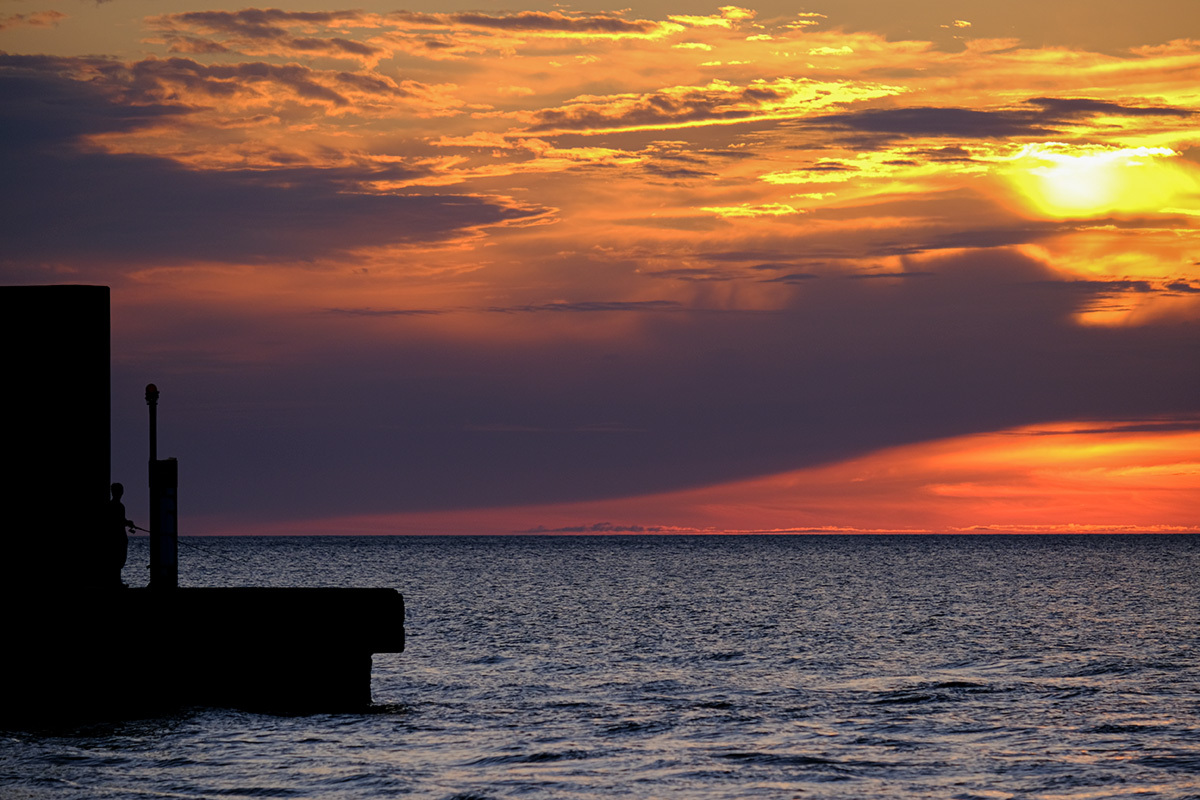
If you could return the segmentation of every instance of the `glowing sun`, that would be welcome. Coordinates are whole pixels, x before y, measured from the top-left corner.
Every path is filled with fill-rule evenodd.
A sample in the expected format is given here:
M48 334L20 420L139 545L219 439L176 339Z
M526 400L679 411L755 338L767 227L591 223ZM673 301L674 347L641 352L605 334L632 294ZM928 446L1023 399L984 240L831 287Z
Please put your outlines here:
M1083 147L1057 143L1025 145L1012 159L1013 168L1009 176L1023 196L1040 213L1057 218L1102 216L1110 214L1160 212L1197 213L1181 206L1194 204L1199 182L1192 172L1173 159L1178 153L1167 148L1155 147L1121 148Z

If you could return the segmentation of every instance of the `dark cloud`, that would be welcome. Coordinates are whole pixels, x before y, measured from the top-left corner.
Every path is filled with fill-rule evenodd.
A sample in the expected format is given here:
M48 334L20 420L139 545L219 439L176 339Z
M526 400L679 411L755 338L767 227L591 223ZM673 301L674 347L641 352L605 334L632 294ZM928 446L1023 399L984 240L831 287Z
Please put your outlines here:
M125 103L125 87L106 81L74 79L79 72L102 73L123 68L117 61L101 58L62 58L50 56L13 55L0 53L0 139L7 154L28 148L48 150L90 134L134 131L168 119L186 116L192 110L177 104L157 103L148 97L138 104Z
M338 315L364 317L394 317L417 316L434 316L447 313L443 310L431 309L406 309L348 308L328 308L323 310L323 313Z
M276 48L301 54L311 53L369 59L382 53L378 48L362 42L342 37L318 37L293 35L288 28L296 26L344 27L363 22L362 12L302 12L273 9L244 9L239 11L213 11L191 12L159 16L149 21L152 26L164 32L173 52L195 53L204 52L224 52L228 50L226 45L194 34L198 32L226 37L243 46L249 43L268 44Z
M519 425L499 423L469 424L463 426L464 430L475 432L483 432L507 434L512 433L556 433L623 434L644 432L640 429L631 427L622 423L613 423L599 423L583 424L565 428L540 427L528 425Z
M689 180L713 178L716 174L712 169L708 169L708 158L687 150L677 143L651 144L641 152L646 161L642 161L642 170L648 174L675 180Z
M760 263L751 265L750 269L761 271L779 271L795 269L796 264L784 263L766 262L768 263ZM809 266L818 266L821 264L812 264L810 261ZM815 274L811 277L817 277Z
M874 256L910 255L923 252L950 249L1005 247L1035 242L1047 238L1100 227L1127 230L1149 229L1160 230L1166 227L1189 229L1194 223L1186 217L1178 217L1092 219L1077 221L1050 221L1017 220L1009 224L949 230L935 224L917 226L905 232L904 239L898 239L891 235L877 238L867 243L866 254ZM878 204L882 210L886 204Z
M742 273L725 269L696 267L656 270L644 270L640 273L647 277L695 282L718 281L728 281L743 277Z
M758 154L754 151L745 149L698 149L693 151L698 155L717 158L737 160L745 160L756 158Z
M797 257L785 251L765 249L749 250L705 251L695 254L698 258L715 263L746 263L751 269L768 270L786 270L795 269L801 266L811 268L826 265L824 259L836 256L832 253L814 253L810 251L804 257Z
M591 98L574 102L564 106L537 111L529 130L534 132L603 130L616 128L667 127L706 121L718 122L755 118L765 104L782 102L790 95L786 89L762 85L743 86L736 91L706 87L689 87L683 90L650 93L637 98L616 103L606 98Z
M647 20L630 20L618 15L528 11L509 14L488 14L480 12L434 13L395 12L382 18L362 11L308 12L250 8L237 11L202 11L163 15L152 19L151 24L162 32L173 52L194 53L241 49L256 51L264 48L300 56L310 54L371 60L381 57L385 52L373 44L343 36L321 37L301 34L314 27L338 29L359 28L374 32L380 29L403 34L408 29L420 29L425 47L431 49L455 48L456 43L439 35L465 30L612 36L649 34L659 29L662 24Z
M248 8L237 11L211 11L189 12L160 16L151 21L157 25L179 24L211 31L243 35L258 38L280 38L286 36L285 25L315 25L324 27L351 24L362 19L362 12L350 11L287 11L279 9L260 9Z
M715 172L691 168L650 162L641 167L647 173L659 177L680 180L707 179L716 176Z
M543 212L474 196L401 196L370 194L360 189L368 181L418 175L402 167L320 169L307 167L199 172L164 158L96 152L74 146L86 134L131 131L188 115L189 109L164 103L130 104L123 101L125 89L102 81L84 82L67 76L79 64L62 60L5 56L0 62L0 180L9 188L0 200L0 237L5 244L0 257L7 266L75 260L81 263L166 264L203 261L253 262L268 259L307 260L356 248L406 242L445 240L477 227L530 218ZM92 61L93 70L115 68L111 61Z
M921 267L935 274L904 280L808 280L773 314L695 313L670 303L546 303L474 315L472 338L438 335L440 321L397 315L395 336L362 335L353 315L327 316L317 343L304 344L308 316L293 330L277 319L253 337L243 332L229 345L241 353L248 338L287 339L296 357L270 367L224 362L218 374L172 368L165 340L162 372L143 358L135 374L119 363L114 380L115 432L143 429L140 393L148 372L161 375L164 448L181 458L190 512L292 517L585 500L694 487L828 462L895 445L1055 420L1197 418L1200 371L1186 368L1200 351L1200 319L1125 327L1081 326L1073 318L1104 293L1142 290L1137 281L1062 283L1043 265L1007 250L991 250L927 260ZM119 432L122 470L144 467L144 441ZM597 336L596 313L672 311L626 315L631 324ZM621 434L597 434L596 421L620 421Z
M297 64L280 65L260 62L208 65L185 57L150 58L128 64L106 58L59 58L43 56L0 55L0 76L5 82L4 91L14 108L4 110L7 119L21 117L36 120L58 138L71 138L94 131L76 129L72 123L87 122L77 104L94 115L102 113L106 120L94 119L94 124L109 123L101 132L136 129L171 116L184 116L199 110L194 104L210 99L218 103L239 95L260 96L282 89L301 99L341 109L352 104L348 94L355 93L386 101L410 97L427 87L409 80L402 85L375 73L318 70Z
M480 13L462 12L436 16L454 24L481 28L517 31L623 34L649 34L661 27L659 23L647 20L627 20L618 16L599 14L566 14L559 12L544 12L526 11L514 14L490 15Z
M1040 115L1024 111L989 111L950 107L912 107L908 108L872 109L823 116L810 121L814 125L863 132L888 134L917 137L946 136L964 139L1003 138L1051 135L1056 130L1044 121Z
M958 163L974 161L974 159L970 152L961 146L954 145L940 148L917 150L916 153L922 156L929 161Z
M1085 98L1061 98L1039 97L1030 99L1027 103L1042 108L1048 117L1059 119L1067 119L1100 115L1131 116L1165 116L1183 118L1194 116L1194 111L1168 106L1129 106L1116 103Z
M768 282L788 284L796 284L805 283L809 281L821 277L813 273L789 273L764 280L762 282Z
M169 52L193 55L203 55L222 54L231 52L230 48L212 40L200 37L184 35L171 36Z
M1151 281L1127 279L1108 279L1106 280L1052 280L1039 282L1047 291L1059 292L1075 297L1080 311L1096 311L1120 307L1119 300L1129 295L1141 295L1165 292Z
M1061 280L1041 281L1040 285L1057 289L1063 291L1078 293L1085 295L1107 295L1131 292L1138 293L1149 293L1155 290L1151 281L1142 280L1116 279L1109 280Z
M902 241L879 242L871 249L871 254L876 256L899 255L909 255L939 249L982 248L1005 247L1033 242L1073 230L1078 226L1055 222L1022 221L1016 224L948 231L921 229L913 231Z
M1049 430L1036 430L1023 435L1052 436L1127 433L1162 433L1200 431L1200 419L1151 419L1147 420L1124 421L1109 425Z
M131 68L133 85L144 92L170 94L172 86L176 85L214 97L231 97L248 85L267 83L289 88L300 98L342 106L349 106L349 100L334 89L314 79L315 71L297 64L275 65L263 62L251 63L208 65L182 58L152 59L136 63Z
M859 171L858 167L841 161L831 160L825 160L798 167L797 171L817 172L815 173L828 172L854 172Z
M31 27L54 27L63 20L67 19L67 15L57 11L43 11L29 14L15 14L0 18L0 31L26 26Z
M403 26L414 26L426 28L447 28L466 27L510 31L591 33L606 34L647 34L659 28L661 24L648 20L627 20L619 16L607 14L568 14L560 12L548 12L528 11L511 14L487 14L480 12L427 13L400 11L389 15L389 19Z
M354 91L389 99L413 96L410 89L399 85L390 79L376 74L355 73L344 71L321 71L297 64L278 65L262 62L208 65L187 58L176 57L165 59L146 59L121 68L111 67L106 77L124 88L129 104L175 97L179 88L218 99L253 90L254 86L271 85L291 90L298 98L339 107L349 106L351 101L343 92Z
M558 302L541 304L501 307L490 307L488 311L501 313L578 312L590 313L595 312L671 312L684 310L683 306L676 301L662 300L652 300L648 301L604 301Z
M1006 109L986 110L952 107L922 107L876 108L821 116L792 123L864 133L906 137L952 137L962 139L990 139L1044 137L1058 133L1060 125L1080 119L1102 115L1190 117L1192 111L1164 106L1135 106L1083 98L1056 98L1040 97L1030 99L1025 107ZM960 150L944 149L940 160L958 160L967 155Z
M889 271L887 272L857 273L848 274L844 276L846 279L857 280L880 279L904 279L928 277L936 273L920 271Z

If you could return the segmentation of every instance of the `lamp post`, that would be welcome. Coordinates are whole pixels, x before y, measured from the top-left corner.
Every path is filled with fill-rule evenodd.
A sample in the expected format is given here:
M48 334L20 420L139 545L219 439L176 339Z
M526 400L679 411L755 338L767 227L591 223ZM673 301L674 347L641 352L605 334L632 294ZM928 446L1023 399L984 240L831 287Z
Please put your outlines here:
M157 460L157 406L159 395L159 391L155 384L150 383L145 387L145 397L149 410L149 460L152 462Z
M178 584L177 532L177 490L178 478L177 461L173 458L162 460L157 459L157 406L159 391L153 383L146 386L146 401L149 408L149 429L150 549L150 589L163 590L176 588Z

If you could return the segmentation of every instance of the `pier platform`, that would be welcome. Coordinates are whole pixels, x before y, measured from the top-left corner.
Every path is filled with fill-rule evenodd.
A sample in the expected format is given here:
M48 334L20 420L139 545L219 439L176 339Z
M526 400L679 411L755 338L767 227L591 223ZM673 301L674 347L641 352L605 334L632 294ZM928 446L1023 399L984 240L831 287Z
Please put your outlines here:
M148 714L195 706L216 706L277 713L356 712L370 707L372 654L402 652L405 644L403 597L396 590L368 588L254 588L177 588L162 592L144 588L72 593L24 593L21 613L10 615L6 632L8 679L0 720L30 724Z

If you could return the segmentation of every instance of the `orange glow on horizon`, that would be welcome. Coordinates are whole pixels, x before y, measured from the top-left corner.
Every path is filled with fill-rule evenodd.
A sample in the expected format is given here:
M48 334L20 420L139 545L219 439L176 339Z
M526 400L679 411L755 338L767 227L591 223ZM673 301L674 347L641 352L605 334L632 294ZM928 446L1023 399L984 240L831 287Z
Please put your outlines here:
M898 447L843 462L700 489L615 500L530 507L423 512L231 526L215 518L202 525L203 533L284 534L520 534L911 533L1200 533L1200 430L1188 425L1177 431L1170 423L1086 422L1034 426Z

